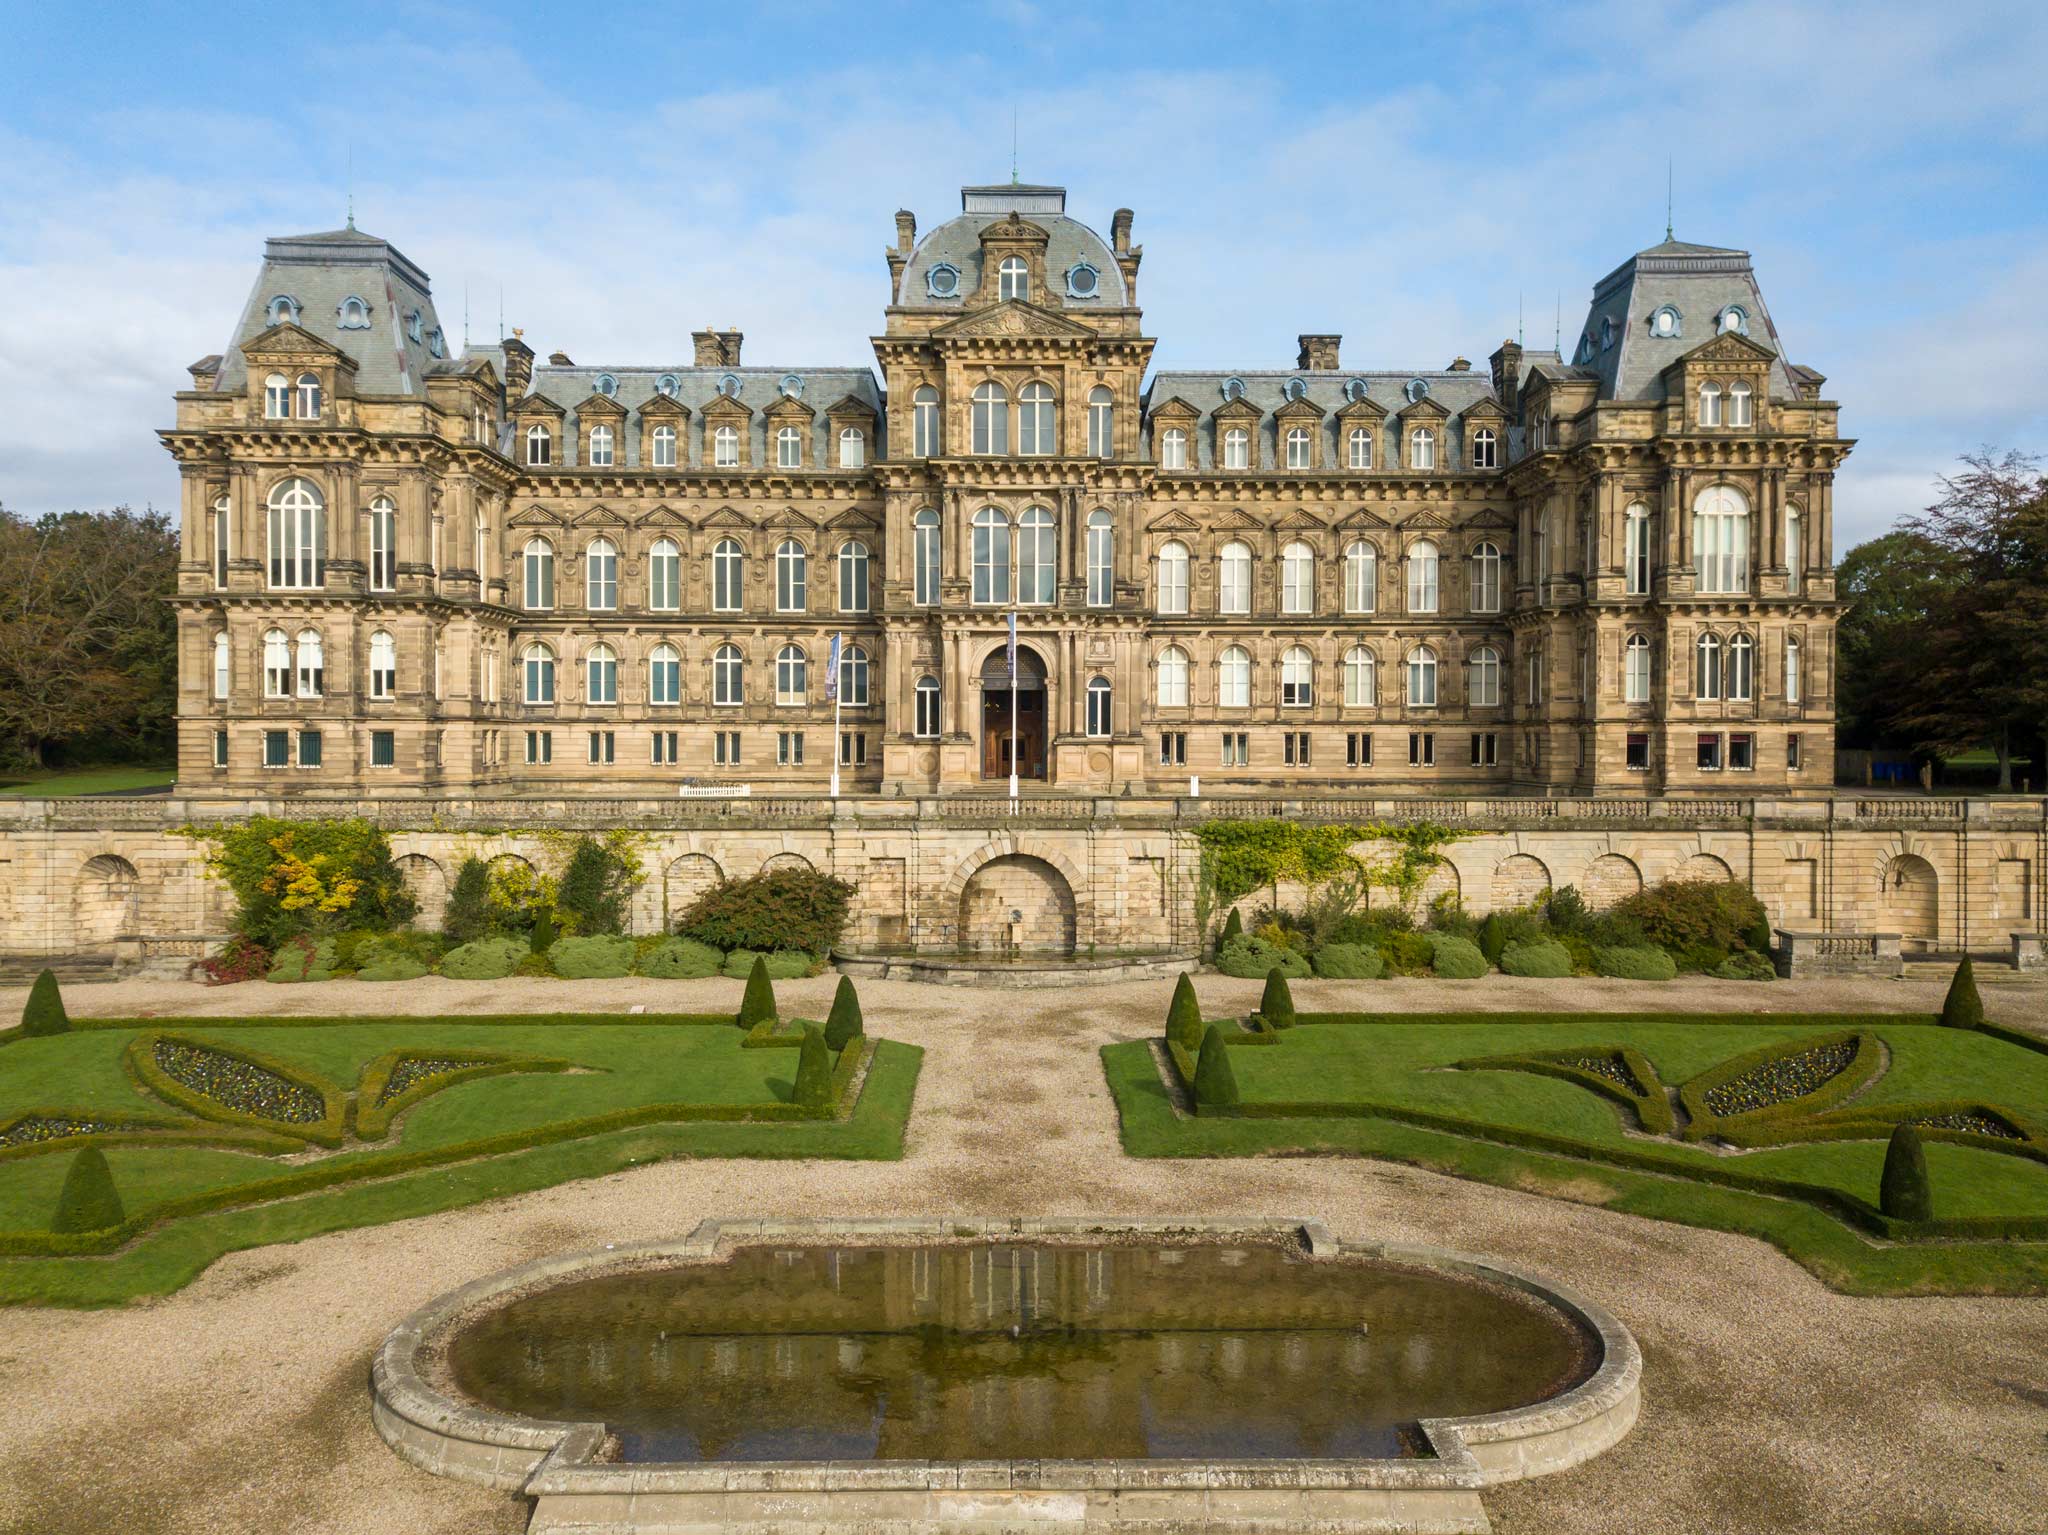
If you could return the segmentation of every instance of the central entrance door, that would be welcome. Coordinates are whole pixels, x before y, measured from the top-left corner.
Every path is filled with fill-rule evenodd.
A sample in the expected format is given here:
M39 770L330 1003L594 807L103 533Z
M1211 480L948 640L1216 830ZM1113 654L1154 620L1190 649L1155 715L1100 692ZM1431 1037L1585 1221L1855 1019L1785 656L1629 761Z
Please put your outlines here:
M1015 689L1014 741L1019 779L1045 779L1047 773L1048 705L1044 664L1028 646L1017 647L1018 668ZM986 660L982 672L982 778L1008 781L1012 735L1012 690L1004 648L999 648Z

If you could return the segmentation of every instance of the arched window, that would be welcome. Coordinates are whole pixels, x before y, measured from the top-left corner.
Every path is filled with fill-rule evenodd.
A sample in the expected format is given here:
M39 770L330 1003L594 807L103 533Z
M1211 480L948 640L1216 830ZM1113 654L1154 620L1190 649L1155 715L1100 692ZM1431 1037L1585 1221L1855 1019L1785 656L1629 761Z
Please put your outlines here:
M1162 614L1176 615L1188 613L1189 571L1189 555L1187 547L1178 541L1168 541L1159 549L1157 563L1157 609Z
M1627 507L1624 524L1624 561L1625 589L1629 595L1647 595L1651 588L1651 526L1649 509L1640 502Z
M1718 328L1720 332L1746 333L1746 313L1741 307L1732 305L1722 311L1718 320Z
M1313 702L1313 659L1306 647L1294 646L1284 651L1281 660L1281 703L1283 707L1310 707Z
M1469 664L1470 678L1468 701L1474 707L1494 707L1500 704L1500 696L1502 664L1499 652L1491 646L1480 646L1471 653Z
M1703 490L1695 500L1693 553L1698 573L1698 592L1714 594L1739 594L1748 592L1749 514L1746 498L1732 486L1716 485Z
M1753 425L1752 390L1748 383L1738 382L1731 385L1728 395L1727 424L1732 427L1748 427Z
M1241 428L1231 428L1224 435L1224 468L1228 470L1246 470L1249 465L1249 433Z
M486 578L491 574L491 553L487 519L483 510L479 508L473 516L473 552L475 568L479 576Z
M1624 702L1629 703L1648 703L1650 698L1651 678L1651 650L1649 638L1641 633L1628 635L1625 645L1624 668Z
M317 419L321 413L321 388L319 378L314 374L309 372L299 375L296 388L296 413L299 418L308 420Z
M1106 737L1112 734L1112 698L1111 685L1105 677L1095 676L1088 682L1086 692L1086 734L1090 737Z
M1090 513L1086 527L1087 585L1087 602L1090 607L1106 608L1112 606L1114 585L1114 518L1107 509L1098 509Z
M1493 469L1498 467L1498 441L1496 433L1490 428L1480 428L1474 434L1472 440L1472 469Z
M554 550L545 538L535 537L526 542L523 553L524 589L524 607L529 610L548 610L554 608Z
M324 586L327 539L324 501L318 489L308 480L293 477L278 484L268 496L269 583L273 588L304 589Z
M680 655L676 648L665 642L654 647L649 655L649 704L671 706L680 704L680 682L681 664Z
M1433 430L1423 427L1413 429L1410 438L1410 467L1419 470L1434 470L1436 441Z
M1018 451L1020 455L1045 456L1055 452L1056 431L1054 413L1054 391L1046 383L1032 383L1021 389L1018 399Z
M371 634L369 652L370 678L370 695L372 699L388 700L396 694L396 641L390 633L380 630Z
M978 456L1003 455L1009 451L1008 396L1003 387L993 381L986 381L974 389L971 399L971 451Z
M794 643L782 646L777 653L775 679L775 703L780 706L798 706L805 703L807 692L807 658L803 649Z
M618 606L618 555L616 546L607 538L600 537L591 541L586 550L586 608L594 611L613 610Z
M282 374L272 373L266 377L264 395L264 414L267 419L288 419L290 414L291 392L289 380Z
M744 555L740 543L727 537L715 545L712 557L713 588L712 605L714 612L738 612L743 604Z
M1089 456L1099 459L1114 458L1114 412L1112 391L1103 385L1090 390L1088 398L1087 427Z
M614 462L614 435L611 426L600 425L592 428L589 437L589 462L592 467L612 467Z
M1167 470L1184 470L1188 467L1187 450L1187 434L1182 428L1169 428L1160 437L1160 468Z
M232 538L232 521L229 498L221 495L213 504L211 533L212 537L214 583L217 588L225 590L228 585Z
M1483 541L1474 548L1472 559L1473 568L1470 607L1472 612L1488 614L1499 612L1501 604L1501 578L1502 558L1499 548L1489 541Z
M922 607L938 604L941 573L941 531L939 513L928 508L916 512L914 519L914 602Z
M1370 614L1376 611L1377 593L1377 551L1370 542L1357 540L1348 545L1345 554L1345 612L1355 614Z
M1747 633L1738 633L1729 640L1727 666L1727 696L1731 701L1747 702L1753 698L1755 643Z
M1247 543L1234 540L1220 550L1218 565L1219 611L1226 615L1248 615L1252 609L1253 551Z
M776 433L777 453L777 467L782 468L797 468L801 466L801 451L802 433L797 426L785 425L778 428Z
M536 643L527 647L523 653L523 701L530 705L552 704L555 700L555 656L546 645Z
M1724 648L1718 637L1709 632L1700 635L1696 648L1696 696L1703 700L1719 700L1723 691L1722 661Z
M586 652L586 702L595 705L608 705L617 703L617 674L618 666L616 654L607 644L597 643Z
M1717 384L1710 382L1701 385L1698 395L1698 425L1705 427L1721 426L1722 418L1721 404L1722 392Z
M1364 427L1354 427L1347 433L1347 466L1353 470L1368 470L1372 469L1372 436L1370 430Z
M372 502L369 515L370 590L382 592L395 589L396 507L390 498L380 496Z
M1800 641L1795 637L1788 635L1785 641L1784 658L1785 683L1784 681L1785 703L1792 705L1800 704L1802 696L1801 649Z
M266 697L290 697L292 685L291 671L292 667L290 643L284 630L275 628L265 632L263 645L264 661L264 690Z
M528 429L526 436L527 457L526 461L529 466L548 466L551 462L551 433L545 425L534 425Z
M1293 427L1288 430L1286 436L1286 462L1289 470L1305 470L1312 467L1311 450L1311 435L1308 429L1303 427Z
M1787 509L1785 517L1785 546L1786 590L1788 595L1799 595L1802 589L1805 560L1803 538L1803 521L1800 509L1796 505Z
M648 566L649 584L648 607L657 611L674 611L680 608L680 549L676 542L665 537L655 541L650 549Z
M1057 569L1055 518L1047 508L1034 506L1026 509L1018 519L1018 602L1039 605L1050 604L1054 599Z
M1376 707L1376 658L1370 650L1363 646L1352 646L1345 654L1343 663L1344 679L1344 704L1352 708Z
M938 456L943 450L940 426L938 393L932 386L926 385L918 388L913 394L912 421L913 456L921 458Z
M914 736L926 739L936 738L941 732L941 688L937 678L929 675L918 678L914 688Z
M268 324L274 326L286 322L297 323L300 311L298 303L287 295L276 295L270 302L268 309Z
M870 661L865 649L858 645L849 645L843 649L840 661L838 686L840 702L846 707L866 707L869 703Z
M1010 529L1008 520L998 508L984 506L974 517L972 529L972 600L977 603L1007 603L1010 599Z
M782 612L803 612L807 605L807 553L802 544L793 538L781 542L776 549L776 609Z
M739 434L737 429L729 424L717 427L713 435L714 449L714 467L723 468L737 467L739 463Z
M738 706L744 702L744 664L739 647L728 643L718 647L713 656L713 704L719 706Z
M861 429L849 426L842 429L839 435L839 467L843 469L859 469L865 466L865 436Z
M213 698L220 700L228 699L231 689L231 648L229 638L225 631L215 632L212 643L212 682Z
M1161 707L1182 708L1188 705L1189 664L1186 652L1176 646L1169 646L1160 653L1158 664L1158 702Z
M1437 702L1437 656L1427 644L1410 651L1407 666L1407 702L1410 707L1423 708L1434 707Z
M1231 645L1222 652L1218 660L1218 703L1221 708L1249 708L1251 701L1251 660L1248 651L1241 646Z
M324 646L322 637L317 630L305 629L298 634L295 644L296 662L296 692L300 698L318 698L324 695Z
M838 555L839 610L844 613L865 613L869 606L870 557L868 547L862 542L855 540L842 545Z
M651 442L654 468L671 468L677 466L677 434L674 426L662 425L653 430Z
M1439 577L1439 551L1434 542L1424 539L1410 546L1408 554L1407 610L1413 614L1436 613L1439 609L1440 596Z
M1004 259L999 266L999 300L1024 300L1029 298L1029 282L1028 269L1024 260L1013 256Z
M1311 547L1299 541L1288 544L1281 552L1282 594L1282 612L1289 615L1306 615L1314 610L1314 556Z
M370 324L369 309L364 300L357 296L350 296L344 300L339 310L339 329L367 329Z

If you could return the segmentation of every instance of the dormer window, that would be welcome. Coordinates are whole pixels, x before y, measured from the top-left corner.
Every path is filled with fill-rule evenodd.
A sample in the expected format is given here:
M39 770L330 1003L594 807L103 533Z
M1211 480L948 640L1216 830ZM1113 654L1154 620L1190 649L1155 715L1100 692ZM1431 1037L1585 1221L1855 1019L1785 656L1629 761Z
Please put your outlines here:
M272 373L266 377L264 395L264 416L269 419L288 419L291 413L291 386L289 380L282 373Z
M405 327L408 338L417 344L423 340L423 318L420 310L413 310L408 312L405 318Z
M369 306L361 297L352 295L344 300L338 310L339 329L350 330L367 329L370 325Z
M269 324L273 326L284 323L297 323L300 316L300 304L290 296L281 294L274 297L269 303L267 311Z
M1583 365L1589 362L1593 355L1593 343L1590 334L1582 333L1574 358L1575 365Z
M1604 351L1612 349L1615 339L1615 327L1611 317L1604 317L1600 323L1600 349Z
M1709 382L1701 385L1698 396L1698 424L1703 427L1718 427L1722 421L1721 401L1722 391L1717 384Z
M1029 299L1029 277L1027 265L1022 258L1013 256L1004 259L998 268L999 286L998 298L1003 301Z
M1717 332L1725 334L1731 332L1746 335L1748 318L1745 310L1739 305L1730 305L1722 310L1717 319Z
M1368 386L1365 380L1360 378L1351 378L1344 386L1344 396L1349 403L1356 403L1365 399L1368 392Z
M931 297L949 299L959 294L960 272L955 266L944 262L933 265L926 273L927 292Z
M1676 339L1682 334L1681 316L1674 306L1666 305L1660 307L1653 313L1650 323L1651 334L1661 339Z
M608 373L598 375L594 386L596 393L607 398L612 398L616 396L618 386L616 378Z
M800 399L805 387L804 379L799 375L792 373L783 376L778 382L779 393L784 397L792 399Z
M1097 269L1083 260L1075 264L1066 274L1068 297L1080 299L1092 299L1098 296L1100 275Z
M1285 400L1291 402L1303 399L1307 391L1305 382L1299 378L1290 378L1282 385L1282 393Z
M446 357L446 348L444 334L441 328L435 327L427 334L427 345L431 355L437 358Z
M1734 427L1748 427L1753 425L1752 391L1748 383L1736 382L1729 388L1727 404L1727 425Z
M717 382L717 391L720 396L737 400L740 393L741 382L737 375L728 373L720 376Z
M679 379L677 375L671 374L663 374L656 380L656 391L658 395L665 398L674 399L679 391Z
M1404 394L1409 403L1413 404L1427 397L1429 390L1427 382L1419 378L1410 380L1404 389Z
M317 419L321 411L321 387L317 375L309 372L299 376L296 386L297 407L296 413L300 419Z

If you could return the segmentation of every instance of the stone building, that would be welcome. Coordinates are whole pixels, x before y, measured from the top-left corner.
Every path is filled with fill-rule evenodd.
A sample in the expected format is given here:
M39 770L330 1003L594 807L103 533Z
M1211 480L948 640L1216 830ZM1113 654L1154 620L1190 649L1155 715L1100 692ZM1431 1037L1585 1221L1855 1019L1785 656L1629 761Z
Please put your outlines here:
M227 351L197 363L164 440L182 470L180 793L206 798L668 795L687 779L746 784L757 794L820 792L837 761L844 793L913 796L1005 787L1012 764L1032 794L1218 793L1796 795L1828 786L1833 758L1832 476L1848 447L1818 373L1787 361L1745 253L1666 240L1601 279L1572 359L1503 342L1484 368L1345 365L1338 335L1302 335L1294 368L1150 373L1129 210L1112 214L1107 239L1068 214L1062 188L965 187L960 213L920 237L910 212L896 214L877 365L745 364L738 330L699 330L687 363L581 365L510 338L457 353L444 335L424 273L389 243L352 229L273 240Z

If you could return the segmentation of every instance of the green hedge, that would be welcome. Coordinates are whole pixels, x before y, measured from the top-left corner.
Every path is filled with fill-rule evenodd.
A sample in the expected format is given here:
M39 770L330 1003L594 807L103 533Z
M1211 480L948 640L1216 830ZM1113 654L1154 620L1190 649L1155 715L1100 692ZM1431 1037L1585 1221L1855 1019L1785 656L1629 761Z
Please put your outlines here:
M825 1043L835 1052L843 1051L853 1040L864 1035L864 1020L855 985L850 976L842 975L835 990L834 998L824 1029Z
M337 955L336 941L332 938L322 938L316 941L304 934L285 941L274 954L271 966L265 977L266 981L283 984L322 982L333 979Z
M458 946L445 955L441 963L441 975L466 980L495 980L511 976L528 950L525 942L503 937L485 937Z
M363 1066L352 1108L353 1128L359 1139L380 1140L398 1115L426 1098L459 1083L502 1074L532 1072L561 1072L573 1069L573 1063L567 1060L519 1057L493 1052L464 1051L461 1058L474 1063L420 1080L383 1103L377 1102L394 1072L403 1061L447 1058L447 1052L421 1048L401 1048L377 1057Z
M1517 1070L1569 1081L1629 1108L1643 1131L1655 1135L1671 1135L1675 1125L1674 1115L1654 1066L1634 1047L1608 1044L1513 1055L1476 1058L1455 1063L1457 1070ZM1606 1055L1620 1060L1643 1091L1635 1092L1611 1077L1579 1064L1584 1058Z
M1776 979L1775 964L1766 956L1749 950L1742 950L1733 953L1707 970L1707 974L1716 979L1747 981L1768 981Z
M332 1148L342 1145L346 1126L346 1095L339 1086L299 1066L238 1045L224 1046L209 1040L150 1029L137 1035L124 1050L123 1061L130 1073L151 1093L204 1119L230 1125L247 1127ZM324 1109L320 1120L302 1123L274 1119L240 1110L192 1089L165 1072L154 1057L158 1041L214 1053L276 1075L320 1097Z
M1945 1026L1968 1028L1978 1027L1986 1021L1983 1006L1974 979L1974 968L1970 957L1965 955L1953 975L1938 1020Z
M1462 980L1482 978L1489 973L1490 968L1484 951L1473 941L1450 934L1439 933L1430 935L1433 971L1441 978Z
M638 969L643 976L666 979L701 979L719 975L723 969L724 955L715 948L688 938L670 937L641 959Z
M1335 979L1378 979L1385 971L1384 961L1377 949L1349 943L1330 943L1319 949L1313 957L1313 968L1318 977Z
M548 951L548 961L555 974L566 979L604 979L623 978L631 973L637 948L631 938L609 935L565 936L557 939Z
M1295 951L1272 943L1255 935L1243 935L1224 944L1219 952L1217 966L1224 974L1243 979L1263 979L1276 967L1289 978L1305 978L1311 973L1307 957Z
M819 963L812 954L799 950L756 951L741 949L726 955L722 973L729 978L744 979L749 978L756 958L764 961L770 980L793 979L808 976Z
M1529 978L1569 978L1574 972L1571 955L1561 943L1550 941L1509 942L1503 949L1500 964L1502 971L1510 975Z
M1665 950L1648 945L1636 947L1595 946L1593 950L1594 969L1602 976L1640 981L1669 981L1675 979L1677 972L1676 962Z
M97 1232L121 1226L126 1221L126 1214L103 1152L98 1146L88 1145L77 1152L65 1178L50 1228L53 1235L73 1235Z
M1679 1088L1679 1098L1690 1119L1683 1133L1687 1140L1725 1137L1722 1130L1740 1120L1739 1130L1750 1130L1774 1120L1815 1114L1834 1106L1869 1082L1883 1067L1883 1051L1875 1035L1861 1031L1847 1031L1776 1042L1735 1056L1690 1079ZM1844 1043L1854 1044L1854 1051L1847 1065L1808 1093L1724 1117L1716 1114L1707 1103L1708 1094L1760 1067L1810 1051Z
M24 1008L20 1028L23 1035L33 1037L47 1037L69 1032L71 1024L58 983L52 971L46 967L38 974Z
M1212 1024L1204 1035L1194 1074L1194 1099L1198 1113L1236 1107L1241 1100L1229 1058L1223 1030Z

